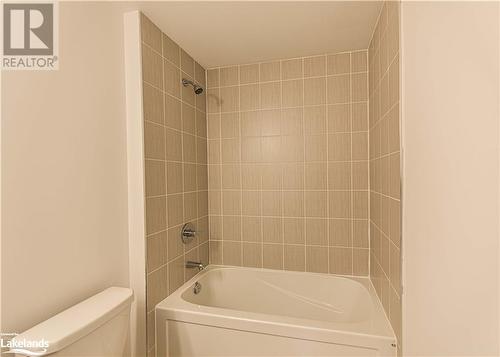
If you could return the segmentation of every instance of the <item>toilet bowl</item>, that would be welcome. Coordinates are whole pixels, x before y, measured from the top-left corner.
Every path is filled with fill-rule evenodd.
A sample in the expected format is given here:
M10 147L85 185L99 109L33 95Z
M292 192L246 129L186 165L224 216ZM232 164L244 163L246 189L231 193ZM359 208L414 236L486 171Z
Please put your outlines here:
M69 356L94 357L114 357L123 356L129 330L130 310L133 295L133 291L127 288L111 287L85 300L18 335L11 342L11 351L16 356L44 356L49 355L54 357Z

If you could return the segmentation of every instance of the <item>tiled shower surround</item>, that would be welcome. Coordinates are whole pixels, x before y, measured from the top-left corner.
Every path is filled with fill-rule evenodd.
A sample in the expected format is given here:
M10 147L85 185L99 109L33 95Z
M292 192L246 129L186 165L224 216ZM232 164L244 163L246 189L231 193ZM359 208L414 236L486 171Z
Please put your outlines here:
M193 269L188 270L183 267L186 260L202 261L204 265L208 263L208 205L206 115L206 102L205 95L195 95L192 87L182 87L181 78L191 79L205 88L205 70L175 43L144 16L141 16L144 130L145 181L147 271L147 323L148 355L154 355L154 306L192 277L197 271ZM181 226L187 222L194 222L198 234L194 241L188 245L183 245L180 238Z
M399 8L397 2L386 2L383 7L369 49L217 68L206 71L173 41L143 15L141 22L142 43L147 265L147 320L148 356L154 353L154 306L197 272L183 268L186 260L199 260L204 263L365 276L370 276L398 338L398 352L401 346L400 219L399 58ZM194 242L186 247L180 242L180 230L183 223L194 222L198 233ZM197 97L191 87L183 88L181 78L192 79L206 90Z
M400 117L399 100L400 96L399 77L399 2L387 1L384 5L369 47L369 71L370 83L369 90L370 108L369 112L370 138L370 248L370 275L379 297L389 318L398 340L398 351L401 355L401 261L400 248L401 244L400 213L400 144L399 129Z
M210 263L302 271L367 276L369 269L368 215L369 210L368 171L368 84L367 50L357 51L211 69L207 71L208 137L210 239Z

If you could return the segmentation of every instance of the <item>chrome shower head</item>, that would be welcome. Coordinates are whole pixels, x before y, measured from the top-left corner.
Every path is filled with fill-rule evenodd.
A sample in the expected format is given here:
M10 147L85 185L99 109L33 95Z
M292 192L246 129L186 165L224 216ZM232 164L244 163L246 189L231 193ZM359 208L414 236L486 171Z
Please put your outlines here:
M193 81L186 79L183 78L182 81L183 86L187 87L185 86L191 85L193 88L195 94L198 95L202 93L203 92L203 88L200 86L194 83Z

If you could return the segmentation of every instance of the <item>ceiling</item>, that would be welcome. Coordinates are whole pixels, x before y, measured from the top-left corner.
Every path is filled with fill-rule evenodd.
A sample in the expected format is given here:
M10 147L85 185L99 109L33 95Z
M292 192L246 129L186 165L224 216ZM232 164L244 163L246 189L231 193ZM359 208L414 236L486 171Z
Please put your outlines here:
M283 1L274 1L198 2L185 1L181 2L141 2L136 5L143 12L197 61L206 68L237 64L251 63L276 59L304 56L367 48L382 5L381 1L303 1L299 2Z

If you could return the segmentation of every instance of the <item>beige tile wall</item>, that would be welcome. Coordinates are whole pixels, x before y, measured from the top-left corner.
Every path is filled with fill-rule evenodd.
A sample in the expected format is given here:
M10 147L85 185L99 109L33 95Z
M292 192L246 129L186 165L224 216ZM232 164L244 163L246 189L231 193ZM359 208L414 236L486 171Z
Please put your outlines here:
M210 248L211 263L303 271L368 276L369 263L368 218L369 214L368 167L368 95L367 50L282 60L270 62L209 69L207 75Z
M399 88L399 2L388 1L384 3L369 49L369 92L370 108L369 112L370 160L370 266L370 275L379 297L390 320L399 342L398 351L401 346L401 290L400 273L401 269L400 246L401 239L400 228L400 183Z
M145 180L147 267L147 321L148 353L154 355L154 306L194 275L197 271L184 269L185 260L194 260L208 264L208 197L206 95L195 95L191 87L184 88L181 84L181 78L188 78L205 87L205 70L147 18L141 16L144 126ZM199 234L191 244L185 245L181 242L180 232L182 225L187 222L193 222Z

